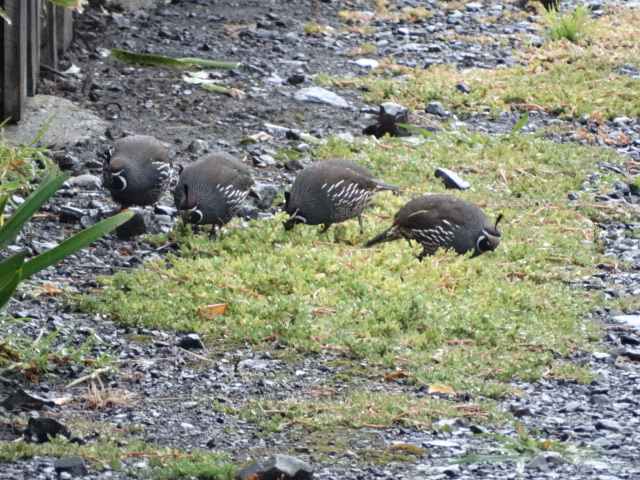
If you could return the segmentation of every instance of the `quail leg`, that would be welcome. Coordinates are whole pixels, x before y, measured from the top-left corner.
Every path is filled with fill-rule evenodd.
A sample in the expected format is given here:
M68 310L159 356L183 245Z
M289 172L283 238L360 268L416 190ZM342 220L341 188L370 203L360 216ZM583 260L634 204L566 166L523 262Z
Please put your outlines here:
M358 215L358 220L360 228L360 234L364 234L364 229L363 224L362 215Z
M322 234L324 233L330 228L331 224L329 223L325 223L324 226L324 228L318 233Z
M209 238L214 240L217 239L217 235L216 228L215 224L213 224L209 233Z

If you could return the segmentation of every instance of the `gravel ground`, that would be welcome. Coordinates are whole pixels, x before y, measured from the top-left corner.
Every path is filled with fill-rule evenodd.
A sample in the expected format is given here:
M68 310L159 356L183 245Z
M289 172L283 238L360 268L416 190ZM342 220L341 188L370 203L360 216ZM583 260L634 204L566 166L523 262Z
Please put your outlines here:
M173 332L123 328L99 316L72 314L41 293L43 282L84 292L95 287L95 275L137 267L142 261L165 255L171 248L152 249L148 244L109 237L30 280L20 299L7 307L12 316L33 319L18 329L33 336L63 327L63 339L79 324L78 338L97 330L123 363L119 376L108 380L110 388L122 387L146 400L132 406L86 411L76 402L62 407L44 408L70 424L78 417L114 424L142 424L144 440L173 447L214 449L228 453L232 461L245 461L277 452L293 454L315 466L317 479L408 479L479 478L640 479L640 312L596 311L591 316L607 332L602 342L604 353L578 355L570 361L588 364L599 377L591 385L581 385L562 378L550 378L518 386L525 396L504 399L502 406L520 419L524 428L563 441L570 440L597 452L593 458L570 464L546 454L519 468L515 462L446 465L450 461L474 453L498 453L498 443L472 435L481 431L514 437L514 428L479 427L460 421L441 421L434 432L407 428L349 431L346 449L325 453L309 447L323 442L293 428L264 435L255 424L214 410L212 405L240 405L257 398L278 400L318 394L317 386L342 370L326 364L337 358L335 352L308 356L291 366L268 352L256 352L245 346L219 353L219 361L193 366L194 356L177 346L181 336ZM332 134L357 135L371 122L378 107L366 104L357 90L339 90L345 106L300 102L293 97L302 89L316 85L310 79L325 72L341 78L366 73L366 67L353 63L359 58L342 54L362 45L361 35L306 36L302 26L315 21L311 2L271 2L242 0L151 2L133 2L111 16L94 7L78 18L77 36L62 63L81 67L78 75L42 82L40 91L65 97L104 118L110 126L104 136L74 145L54 145L60 159L75 175L97 175L102 165L96 156L124 133L152 134L166 142L177 162L189 162L206 151L221 149L253 159L257 176L280 189L292 180L294 172L269 160L277 148L287 145L304 149L303 142L285 139L286 128L324 137ZM399 6L425 5L434 15L416 23L374 20L375 33L366 38L377 50L366 58L380 60L390 55L410 66L450 62L461 68L500 68L514 64L515 32L530 34L533 41L543 41L531 22L508 19L489 24L481 20L517 8L511 4L490 0L447 12L439 10L436 2L398 1ZM73 182L44 207L44 213L15 244L28 246L35 254L104 217L115 206L91 176ZM200 57L240 61L244 66L217 74L221 84L247 93L243 100L211 93L183 82L175 71L131 67L100 56L105 47L184 57ZM624 260L629 269L606 266L573 287L605 291L606 296L637 296L640 292L640 217L628 223L603 226L600 235L613 261ZM607 124L608 139L587 118L574 124L591 131L602 148L615 148L632 162L640 160L640 120L619 118ZM584 190L572 196L595 195L602 202L640 204L640 193L622 182L611 187L602 177L638 167L626 165L593 165L593 173L585 172ZM79 394L63 386L91 371L74 365L26 386L21 380L0 378L0 396L21 386L47 399ZM36 458L0 465L0 479L58 479L52 458ZM416 444L429 450L412 462L358 463L356 451L377 451L398 443ZM519 118L515 112L505 112L496 119L477 114L461 119L469 128L491 134L508 133ZM370 3L318 2L320 22L339 30L338 9L369 10ZM171 202L165 201L155 209L153 229L164 232L173 226ZM524 133L560 121L542 112L532 112ZM241 140L264 130L274 137L269 141L246 146ZM89 473L88 478L131 478L124 473L109 470ZM376 389L364 379L357 385L336 385L336 395L345 395L349 388ZM410 383L387 387L423 397L427 393ZM124 461L126 466L143 471L149 467L140 459ZM246 214L270 217L272 210L250 207ZM0 426L0 441L17 438L7 426ZM616 146L615 137L620 133L632 138L628 144ZM557 142L575 141L571 133L554 137ZM497 40L489 45L476 40L481 34ZM638 71L631 66L622 73L637 77Z

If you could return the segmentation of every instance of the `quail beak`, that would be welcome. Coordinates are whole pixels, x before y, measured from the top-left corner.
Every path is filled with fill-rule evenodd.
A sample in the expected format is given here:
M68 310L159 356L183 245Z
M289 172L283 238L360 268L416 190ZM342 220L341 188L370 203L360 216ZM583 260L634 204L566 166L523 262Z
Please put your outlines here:
M180 210L179 213L180 218L182 219L183 223L188 224L190 219L191 213L189 210Z
M293 228L295 224L292 220L293 219L289 219L289 220L282 222L284 227L285 231L289 231Z

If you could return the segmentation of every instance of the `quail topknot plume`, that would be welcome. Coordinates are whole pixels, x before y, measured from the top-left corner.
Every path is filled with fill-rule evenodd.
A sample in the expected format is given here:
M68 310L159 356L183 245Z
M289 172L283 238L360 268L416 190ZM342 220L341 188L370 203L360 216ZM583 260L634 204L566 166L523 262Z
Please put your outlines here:
M162 143L152 136L136 135L123 138L115 142L113 146L106 154L103 172L104 184L109 190L113 199L125 208L135 205L143 206L155 204L162 196L169 184L171 176L172 164L168 153Z
M323 233L334 223L345 221L352 218L357 217L360 225L360 232L364 233L361 214L370 205L375 192L382 190L398 191L398 187L377 180L367 168L352 160L336 158L317 163L302 170L296 178L290 192L285 192L285 210L291 217L283 223L286 230L291 230L297 223L304 223L310 225L324 225Z
M497 227L502 217L501 213L497 218L495 224L491 224L482 210L473 203L467 200L444 194L433 194L419 197L407 203L395 214L393 226L366 243L365 247L369 247L379 243L387 242L403 238L409 241L414 240L423 246L423 252L417 256L420 260L427 255L433 255L439 248L452 249L461 255L473 250L472 258L478 256L486 252L495 250L499 246L501 234Z
M248 167L232 155L222 152L210 154L183 168L174 192L174 202L181 216L185 222L202 225L212 224L211 234L215 236L215 228L224 226L234 215L250 192L254 182L250 175Z

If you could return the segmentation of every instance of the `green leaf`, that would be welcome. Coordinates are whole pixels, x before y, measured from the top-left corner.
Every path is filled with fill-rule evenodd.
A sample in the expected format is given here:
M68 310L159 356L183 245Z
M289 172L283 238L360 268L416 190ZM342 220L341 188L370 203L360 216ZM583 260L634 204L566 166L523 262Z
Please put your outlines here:
M529 114L529 111L526 111L525 113L516 124L513 128L510 133L511 136L515 135L518 131L524 127L527 122Z
M9 197L6 195L0 195L0 226L1 228L4 223L4 218L3 213L6 207Z
M236 62L222 62L196 58L183 58L179 59L165 56L147 54L130 52L118 49L112 49L110 56L115 59L129 63L150 66L162 66L178 68L187 68L192 65L199 65L204 67L232 69L238 67L240 64Z
M440 137L428 130L423 128L412 125L402 124L398 123L397 126L401 127L406 129L423 135L432 139L436 141L441 141Z
M21 278L21 269L23 265L26 254L26 250L24 250L0 262L0 308L7 302L15 290Z
M10 243L29 220L38 210L60 187L68 177L70 173L66 172L59 175L59 171L55 169L50 171L39 186L13 214L0 229L0 249L5 247Z
M186 57L188 58L181 58L178 60L189 64L193 64L205 67L214 68L232 69L240 66L240 62L228 62L208 60L197 58Z
M229 93L229 89L226 88L221 86L204 83L200 85L201 87L207 90L214 91L222 93Z
M78 4L78 0L48 0L51 2L58 5L65 7L76 7Z
M41 254L25 263L22 272L22 279L26 278L42 270L75 253L124 223L133 217L134 212L127 211L106 219L91 227L75 235L48 251Z
M12 23L10 19L6 14L2 8L0 8L0 17L4 19L7 23L8 25L12 25Z
M178 68L187 68L190 64L174 58L156 55L129 52L118 49L112 49L110 56L121 61L134 64L150 66L164 66Z

